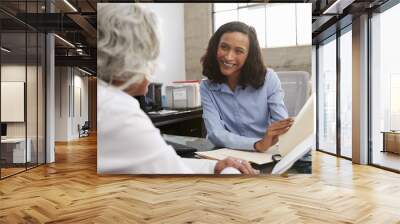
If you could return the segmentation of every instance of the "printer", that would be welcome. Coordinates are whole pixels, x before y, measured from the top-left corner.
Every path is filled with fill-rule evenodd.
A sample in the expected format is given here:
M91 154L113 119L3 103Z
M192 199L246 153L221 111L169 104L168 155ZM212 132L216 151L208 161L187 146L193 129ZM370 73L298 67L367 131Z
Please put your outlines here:
M167 107L171 109L187 109L196 108L201 106L200 87L199 80L190 80L186 81L176 81L171 84L166 86L166 95Z

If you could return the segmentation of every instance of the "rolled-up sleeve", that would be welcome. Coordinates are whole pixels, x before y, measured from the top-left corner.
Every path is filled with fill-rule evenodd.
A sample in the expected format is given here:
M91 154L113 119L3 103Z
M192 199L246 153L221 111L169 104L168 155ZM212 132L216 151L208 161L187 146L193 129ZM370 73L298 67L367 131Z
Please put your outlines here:
M218 106L213 98L212 94L213 94L204 81L202 81L200 89L201 94L201 98L203 110L203 118L207 131L207 137L212 143L218 147L225 147L235 149L239 149L253 151L254 149L254 143L261 139L259 138L255 138L238 135L228 131L225 127L223 121L220 116Z
M269 71L267 77L268 91L268 95L267 99L271 122L274 122L279 120L286 119L288 116L288 112L286 107L284 103L284 92L281 86L281 83L277 75L274 71Z

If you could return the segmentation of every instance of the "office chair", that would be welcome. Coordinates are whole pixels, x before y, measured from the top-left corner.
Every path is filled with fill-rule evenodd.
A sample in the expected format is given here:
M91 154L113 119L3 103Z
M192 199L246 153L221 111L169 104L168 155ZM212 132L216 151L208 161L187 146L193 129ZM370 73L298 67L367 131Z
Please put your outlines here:
M282 88L284 92L284 101L286 108L287 106L289 116L292 117L297 115L307 100L309 96L309 73L304 71L276 71L277 74L281 82Z
M304 71L276 71L277 74L281 82L281 85L284 92L284 103L288 110L289 117L293 117L297 115L300 111L307 100L311 92L311 85L309 81L309 73ZM310 151L295 163L300 164L306 164L304 167L308 170L298 170L299 172L310 173L312 172L309 169L309 163L311 163L311 151Z
M85 121L84 125L81 125L83 126L79 128L79 124L78 126L79 132L79 137L86 137L90 134L88 133L90 128L89 121Z

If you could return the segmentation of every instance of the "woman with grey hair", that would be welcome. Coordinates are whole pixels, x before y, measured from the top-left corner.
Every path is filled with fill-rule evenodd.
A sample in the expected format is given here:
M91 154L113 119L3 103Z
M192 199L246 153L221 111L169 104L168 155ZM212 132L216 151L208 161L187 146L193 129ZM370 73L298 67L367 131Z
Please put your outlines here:
M140 107L138 101L131 96L146 94L148 84L151 79L155 61L159 54L159 39L156 21L154 14L133 3L127 4L98 4L98 21L97 25L98 51L98 144L97 165L98 173L133 174L200 174L223 173L229 169L237 173L252 174L257 173L247 162L231 158L219 161L200 159L185 159L178 156L173 148L164 141L159 131Z

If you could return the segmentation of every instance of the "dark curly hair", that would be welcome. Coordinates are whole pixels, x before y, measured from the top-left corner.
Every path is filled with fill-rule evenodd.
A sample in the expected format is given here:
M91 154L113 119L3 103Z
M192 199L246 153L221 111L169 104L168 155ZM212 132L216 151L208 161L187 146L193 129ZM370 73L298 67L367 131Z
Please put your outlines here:
M218 83L226 83L228 78L221 73L217 59L217 51L220 40L223 34L231 32L240 32L247 35L249 39L249 50L247 58L243 66L239 75L239 80L238 84L244 87L249 85L257 89L263 85L265 80L266 67L263 61L261 51L257 37L256 32L254 28L245 24L241 22L236 21L234 22L230 22L223 25L214 33L209 42L207 50L205 54L201 59L202 64L203 68L202 74L212 81Z

